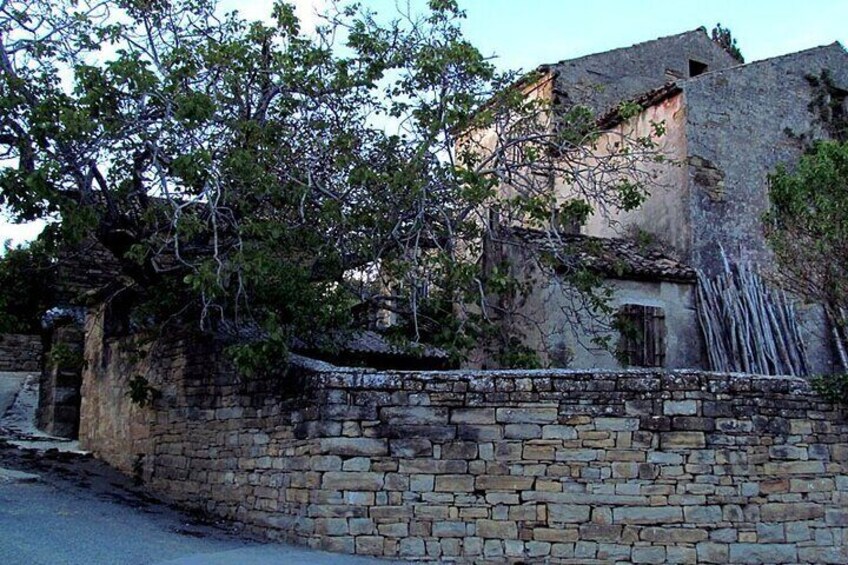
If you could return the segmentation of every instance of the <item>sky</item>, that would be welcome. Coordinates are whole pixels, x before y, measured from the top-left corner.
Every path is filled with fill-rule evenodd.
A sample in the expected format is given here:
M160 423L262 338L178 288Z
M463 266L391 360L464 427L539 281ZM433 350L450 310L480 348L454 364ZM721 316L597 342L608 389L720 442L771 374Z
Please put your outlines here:
M705 26L709 30L718 23L731 30L746 60L750 62L838 41L848 46L848 0L604 0L459 0L460 7L468 14L463 26L466 37L484 54L492 57L501 70L531 70L539 65L612 49ZM248 19L266 19L271 12L272 0L221 0L221 9L225 11L237 9ZM426 5L426 0L359 0L387 19L397 13L397 6L404 8L410 3L413 11ZM312 29L319 20L317 14L327 6L329 0L294 0L304 30ZM0 242L9 239L19 242L36 237L41 225L20 226L0 222Z
M730 29L747 61L755 61L837 41L848 46L848 0L606 0L602 2L589 0L458 0L460 6L468 15L463 27L467 38L486 55L494 55L501 70L531 70L539 65L604 51L690 30L703 26L710 30L718 23ZM225 10L237 9L249 19L258 19L269 13L272 0L223 0L221 4ZM387 18L397 13L397 7L411 6L414 12L426 5L426 0L358 0ZM295 0L297 11L307 29L318 20L315 14L328 4L328 0Z

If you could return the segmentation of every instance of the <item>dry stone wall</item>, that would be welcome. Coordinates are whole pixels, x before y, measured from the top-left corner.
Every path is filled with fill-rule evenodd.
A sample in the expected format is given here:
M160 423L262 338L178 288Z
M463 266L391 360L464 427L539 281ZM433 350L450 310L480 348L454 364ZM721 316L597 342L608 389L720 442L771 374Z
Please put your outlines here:
M804 380L686 372L373 372L322 367L317 372L295 371L284 377L245 379L228 369L215 345L192 338L170 339L141 355L138 343L94 339L89 331L89 362L83 387L82 443L101 457L144 479L153 489L181 503L239 523L246 531L339 552L422 560L443 560L467 563L846 563L848 558L848 430L843 413L812 394ZM126 380L142 373L162 396L143 408L128 401Z
M0 371L38 372L41 368L42 350L41 336L22 334L0 334Z

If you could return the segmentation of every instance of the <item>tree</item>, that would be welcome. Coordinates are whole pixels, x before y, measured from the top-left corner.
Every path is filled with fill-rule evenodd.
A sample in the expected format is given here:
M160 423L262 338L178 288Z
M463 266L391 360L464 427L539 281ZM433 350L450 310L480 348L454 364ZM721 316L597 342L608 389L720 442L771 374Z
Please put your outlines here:
M732 35L730 29L724 27L718 22L711 32L711 39L723 48L735 59L740 63L744 63L745 59L737 45L736 39Z
M771 176L769 188L770 208L765 217L766 234L780 268L776 276L785 288L810 301L823 305L833 325L835 340L844 369L848 370L846 347L848 335L848 142L818 141L800 160L796 168L791 171L782 166Z
M639 140L640 151L620 150L586 165L595 133L591 120L551 127L551 109L513 85L514 74L501 75L459 32L463 14L454 0L431 0L424 16L402 13L388 23L363 8L334 6L315 37L303 35L290 5L275 3L273 26L242 21L236 14L218 15L214 0L0 0L0 156L16 163L0 172L1 201L21 220L50 216L62 219L48 235L57 241L93 235L121 261L146 323L193 320L205 329L262 336L262 346L236 349L238 359L257 361L257 351L280 354L295 335L301 340L351 325L354 306L371 304L399 311L407 338L433 340L459 351L474 341L487 309L464 306L486 300L485 281L478 264L488 209L496 202L515 218L543 224L561 212L586 216L582 206L555 201L548 180L552 174L568 174L588 197L613 207L639 205L644 185L579 183L589 170L617 173L654 158L648 140ZM496 140L482 151L456 139L483 130L497 130ZM515 189L508 200L496 188L506 182Z
M3 256L0 260L0 333L22 333L35 334L41 332L41 319L46 310L52 306L54 263L42 244L36 242L26 247L13 247L6 243Z

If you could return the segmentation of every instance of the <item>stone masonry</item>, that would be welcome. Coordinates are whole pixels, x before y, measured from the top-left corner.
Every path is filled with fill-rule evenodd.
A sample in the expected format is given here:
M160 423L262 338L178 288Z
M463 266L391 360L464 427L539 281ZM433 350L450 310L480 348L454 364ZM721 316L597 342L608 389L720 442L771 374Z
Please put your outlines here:
M0 371L38 372L41 368L42 354L42 345L40 336L23 334L0 334Z
M321 365L275 377L239 377L222 359L219 346L194 336L171 337L156 344L103 338L96 315L89 320L80 438L84 446L180 504L240 523L246 532L345 553L468 563L848 563L848 426L843 412L814 395L803 379L682 372L493 371L489 372L378 372ZM160 394L151 407L132 404L127 395L127 379L142 374Z
M52 435L72 439L77 438L80 418L80 391L82 378L83 354L83 338L82 329L72 321L67 320L54 324L47 334L48 351L45 356L45 362L39 378L39 401L36 416L38 428Z

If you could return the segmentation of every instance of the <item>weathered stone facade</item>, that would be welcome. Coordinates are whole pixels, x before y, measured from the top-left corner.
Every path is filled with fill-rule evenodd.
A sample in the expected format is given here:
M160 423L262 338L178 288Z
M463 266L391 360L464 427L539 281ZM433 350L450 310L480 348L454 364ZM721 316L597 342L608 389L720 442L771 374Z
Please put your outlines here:
M616 106L623 100L630 99L670 82L710 71L738 66L739 62L708 37L705 29L701 28L672 36L664 37L630 46L542 66L556 74L554 86L555 104L567 107L576 104L587 106L598 114Z
M848 423L843 412L813 394L801 379L699 373L532 371L468 372L379 372L322 366L316 371L299 370L280 377L242 378L224 364L214 343L189 336L171 336L153 345L103 338L101 319L93 315L88 321L87 368L84 375L81 442L87 448L178 502L239 523L249 532L340 552L415 559L486 563L550 562L555 563L845 563L848 559ZM149 407L128 400L128 380L142 374L161 395Z
M675 258L712 278L725 270L725 263L750 265L767 276L778 270L764 235L763 215L768 208L768 176L781 165L792 168L811 141L833 135L815 102L821 96L810 80L826 74L836 96L844 100L848 89L848 52L837 43L745 65L710 64L704 73L688 77L684 74L652 95L633 98L646 103L641 114L616 125L596 143L600 154L619 143L622 135L648 136L654 123L664 123L665 131L657 148L670 160L652 166L656 184L646 202L636 210L593 215L582 230L585 235L620 238L636 231L668 246ZM697 59L687 45L698 46L704 39L690 33L618 50L624 68L631 55L640 61L633 72L640 80L621 74L621 69L606 74L595 72L597 83L603 85L600 96L606 107L598 106L592 96L586 100L594 107L612 111L623 98L611 98L612 93L634 95L630 85L641 84L645 91L663 86L662 68L672 59ZM797 304L801 336L813 374L832 373L835 369L829 325L819 304ZM555 66L559 90L576 77L567 74L568 61ZM566 197L572 193L569 179L555 181L558 193ZM576 69L585 64L576 59Z
M23 334L0 334L0 371L38 372L41 368L42 356L42 345L40 336Z
M830 45L710 73L678 83L683 92L686 112L686 149L688 160L688 190L691 232L691 256L684 259L711 276L724 270L721 249L733 261L758 265L765 270L772 268L772 256L764 237L762 217L768 207L768 178L781 164L792 168L807 147L800 141L827 138L829 134L818 123L819 117L811 105L817 95L808 79L827 71L834 83L844 90L848 89L848 53L838 42Z

